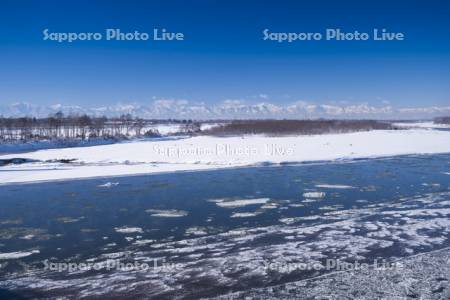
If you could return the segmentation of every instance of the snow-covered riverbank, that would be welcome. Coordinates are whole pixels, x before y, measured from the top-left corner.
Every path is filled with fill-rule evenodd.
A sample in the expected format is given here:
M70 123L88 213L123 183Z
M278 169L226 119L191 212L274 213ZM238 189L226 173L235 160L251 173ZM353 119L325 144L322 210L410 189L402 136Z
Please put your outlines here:
M38 181L141 174L164 172L199 170L232 167L312 161L380 157L410 154L450 153L450 132L416 129L391 131L384 130L343 134L336 134L309 136L272 137L260 136L228 137L227 138L202 136L178 140L158 141L140 141L80 148L51 149L27 153L3 155L0 159L23 158L40 161L16 165L9 165L0 168L0 184L34 182ZM62 159L69 160L76 159L72 164L54 162Z

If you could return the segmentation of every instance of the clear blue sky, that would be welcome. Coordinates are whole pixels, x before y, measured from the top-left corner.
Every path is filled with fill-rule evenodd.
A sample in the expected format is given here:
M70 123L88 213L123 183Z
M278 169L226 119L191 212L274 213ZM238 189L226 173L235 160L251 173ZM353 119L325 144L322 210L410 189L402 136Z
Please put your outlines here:
M244 99L250 102L262 100L255 95L269 94L269 102L282 104L299 100L322 103L344 101L351 103L367 102L377 104L386 99L396 106L415 106L444 105L450 103L450 1L222 1L204 0L182 1L68 1L4 1L0 2L0 104L21 101L45 105L56 103L90 106L126 102L150 103L152 97L184 99L214 103L229 99ZM275 31L322 32L327 28L340 28L344 31L371 31L374 27L405 33L406 40L393 42L342 42L316 41L279 44L262 40L262 31L266 28ZM156 27L185 33L185 41L177 42L133 41L129 42L98 41L66 43L61 44L42 40L42 30L47 28L54 32L103 32L105 28L119 28L123 31L141 31L150 32Z

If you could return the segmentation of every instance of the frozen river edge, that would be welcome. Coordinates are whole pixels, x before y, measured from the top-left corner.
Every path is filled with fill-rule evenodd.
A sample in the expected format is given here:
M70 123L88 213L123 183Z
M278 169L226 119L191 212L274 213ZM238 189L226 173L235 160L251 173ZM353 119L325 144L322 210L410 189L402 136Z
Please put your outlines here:
M258 135L233 137L222 137L200 136L176 140L152 141L139 141L106 145L43 150L25 153L4 155L0 156L0 160L19 158L29 160L27 163L6 165L0 168L0 184L26 183L100 177L105 177L185 171L191 171L276 164L281 164L348 159L368 158L415 154L427 154L450 153L450 131L442 131L413 129L411 130L379 130L341 134L271 137Z

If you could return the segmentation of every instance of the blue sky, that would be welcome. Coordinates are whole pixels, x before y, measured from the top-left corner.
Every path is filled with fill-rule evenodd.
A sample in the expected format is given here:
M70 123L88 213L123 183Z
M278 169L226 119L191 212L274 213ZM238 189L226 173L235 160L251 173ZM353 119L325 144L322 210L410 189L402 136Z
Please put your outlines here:
M378 106L388 102L395 106L415 106L448 105L450 100L450 1L215 1L211 0L173 1L69 1L7 1L0 2L0 104L22 101L43 105L57 103L86 106L132 102L147 103L156 98L185 99L213 104L229 99L240 99L251 103L264 101L281 104L302 100L317 103L368 103ZM322 32L327 28L340 28L348 33L354 30L372 32L373 28L383 28L405 34L406 40L392 42L358 41L307 41L281 44L262 40L262 32L266 27L274 32ZM46 28L53 32L103 32L105 28L119 28L123 31L151 32L155 27L185 33L185 40L180 42L134 41L98 41L63 43L44 41L42 31Z

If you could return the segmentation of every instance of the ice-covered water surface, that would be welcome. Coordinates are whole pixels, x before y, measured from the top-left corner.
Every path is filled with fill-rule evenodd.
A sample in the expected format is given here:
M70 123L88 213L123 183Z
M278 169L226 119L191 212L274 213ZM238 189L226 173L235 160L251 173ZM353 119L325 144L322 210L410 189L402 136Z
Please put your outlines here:
M0 235L0 296L15 293L32 297L111 297L124 295L159 299L213 297L236 291L244 291L232 297L252 296L248 289L274 286L276 291L286 291L306 280L326 280L315 286L312 282L308 293L314 293L320 285L330 293L337 288L341 293L348 282L371 278L363 271L342 275L334 268L315 268L331 260L352 263L372 263L375 259L391 261L448 247L450 232L450 192L447 174L450 170L450 155L430 155L426 156L411 156L344 163L255 168L215 171L115 178L115 185L105 189L106 179L98 179L27 185L1 186ZM95 265L98 269L75 268L71 271L44 268L51 263L81 263ZM134 268L105 268L113 263L134 263ZM437 287L436 296L443 295L447 289ZM319 279L327 273L333 279ZM266 290L255 290L261 296ZM277 293L274 298L288 294ZM386 280L395 281L386 275Z
M449 277L450 271L450 248L445 248L440 250L424 253L397 260L396 264L402 266L397 269L388 267L384 269L380 268L369 268L353 271L336 272L305 280L292 282L272 287L255 289L225 295L213 298L217 300L252 299L276 300L283 299L409 299L450 299L450 291Z

